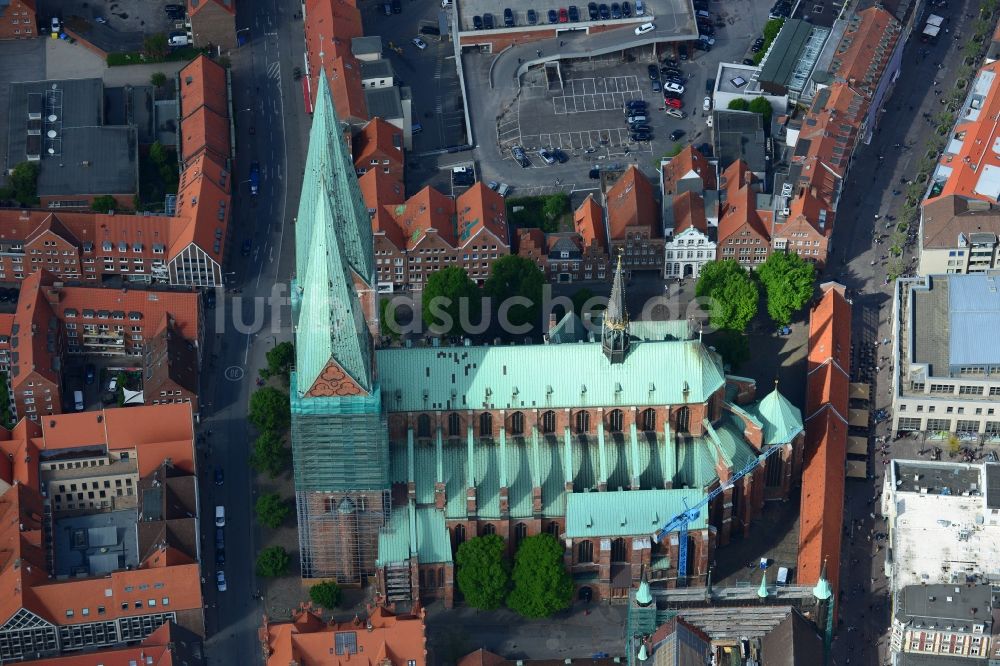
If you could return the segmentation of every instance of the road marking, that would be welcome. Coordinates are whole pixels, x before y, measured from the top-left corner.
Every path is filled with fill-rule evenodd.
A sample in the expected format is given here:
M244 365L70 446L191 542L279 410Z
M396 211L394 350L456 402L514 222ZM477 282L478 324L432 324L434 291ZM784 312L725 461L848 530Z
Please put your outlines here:
M225 369L224 374L225 378L230 381L238 381L242 380L245 375L245 372L243 368L239 366L230 366Z
M266 70L268 78L276 79L280 78L280 62L276 61L275 62L269 63Z

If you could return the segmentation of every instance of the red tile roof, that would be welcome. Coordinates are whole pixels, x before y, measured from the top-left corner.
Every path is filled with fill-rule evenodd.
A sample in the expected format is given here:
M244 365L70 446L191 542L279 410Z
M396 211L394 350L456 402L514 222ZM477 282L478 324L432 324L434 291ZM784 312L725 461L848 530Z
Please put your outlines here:
M900 34L901 24L883 8L871 7L857 13L848 21L846 30L836 50L830 69L839 80L845 81L871 99L878 86L881 77L892 55Z
M228 13L235 15L236 9L232 0L187 0L188 10L188 15L194 15L204 10L205 7L212 4L223 9Z
M377 209L387 206L393 206L404 203L405 198L405 191L403 183L398 176L384 173L381 167L370 169L358 178L362 196L368 209Z
M372 218L372 230L377 239L378 236L383 235L400 251L407 249L407 243L402 231L393 216L389 211L391 207L386 207L378 206Z
M584 248L594 245L601 249L606 251L607 247L603 217L603 209L591 193L583 202L574 213L574 229L579 234Z
M305 23L306 55L308 61L313 99L317 91L316 78L322 71L327 75L332 97L339 119L346 122L358 122L369 119L360 74L360 64L351 52L351 39L363 36L361 14L355 3L342 0L310 0L306 2Z
M504 198L481 182L477 182L458 197L455 206L457 215L456 222L456 236L459 245L464 245L476 239L483 230L493 235L505 248L510 246Z
M643 227L649 230L651 238L659 236L658 208L651 185L644 175L633 165L629 167L608 191L606 196L609 233L610 240L624 240L628 227Z
M662 167L662 188L663 194L674 194L677 190L677 185L680 180L697 175L702 179L704 191L717 189L716 174L716 169L694 146L688 145Z
M426 235L432 228L440 238L452 246L456 247L455 224L455 202L429 185L406 200L405 204L390 208L407 243L408 249L413 249Z
M818 95L812 108L805 117L800 130L798 141L808 143L806 154L793 156L793 162L802 165L803 180L811 181L815 178L810 172L814 170L820 171L825 167L841 178L846 175L861 126L864 122L868 104L864 97L845 83L835 83ZM827 205L832 206L832 198Z
M16 388L29 379L34 379L33 372L58 385L60 380L55 361L58 350L55 347L55 340L59 333L58 322L54 323L54 314L47 301L38 296L44 273L40 271L29 275L22 281L21 294L14 317L11 342L12 353L11 380L12 387ZM17 362L13 361L13 353L17 354Z
M701 195L690 191L674 195L672 203L675 224L673 233L678 234L691 227L695 228L703 233L707 233L708 227L705 211L705 203Z
M765 245L770 244L770 236L768 227L756 209L756 190L754 186L748 184L737 190L727 195L727 199L723 207L723 213L720 219L718 230L718 241L720 245L729 238L745 230L750 232L752 237L760 238Z
M824 295L811 313L808 352L806 429L799 531L798 578L801 584L812 585L817 581L824 562L827 567L827 577L835 593L839 590L840 550L843 525L846 450L848 429L846 414L848 401L851 322L851 308L844 295L844 286L834 283L821 285Z
M180 86L179 95L181 110L181 117L185 118L203 106L224 117L228 117L226 69L204 55L200 55L179 71Z
M194 160L182 174L176 204L176 223L169 226L169 257L176 256L193 242L218 262L222 262L227 228L231 207L231 176L221 165L205 153Z
M365 126L353 139L353 155L355 168L372 170L375 166L371 164L372 159L379 159L379 171L384 165L380 163L385 159L390 159L390 166L396 169L403 167L403 131L381 118L376 118L368 122Z
M30 661L31 666L100 666L182 666L189 662L176 660L174 653L177 649L176 626L169 621L155 630L137 645L129 647L86 652Z
M206 107L202 107L181 121L181 158L185 163L194 158L203 151L208 151L216 160L223 161L229 157L229 122L227 118Z
M325 623L319 616L308 610L296 611L291 622L269 623L265 617L265 623L260 632L262 641L266 643L265 654L267 666L287 666L292 662L317 666L427 666L426 641L423 615L395 615L384 609L378 608L371 612L366 624L361 621ZM333 635L350 634L358 647L355 654L337 654L333 648Z

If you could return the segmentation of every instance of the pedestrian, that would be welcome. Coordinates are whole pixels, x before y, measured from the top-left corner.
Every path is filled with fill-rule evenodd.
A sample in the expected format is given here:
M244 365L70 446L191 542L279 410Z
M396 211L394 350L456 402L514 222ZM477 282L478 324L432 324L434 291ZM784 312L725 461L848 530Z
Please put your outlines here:
M543 52L539 49L540 50L536 50L537 57L541 57L542 53Z

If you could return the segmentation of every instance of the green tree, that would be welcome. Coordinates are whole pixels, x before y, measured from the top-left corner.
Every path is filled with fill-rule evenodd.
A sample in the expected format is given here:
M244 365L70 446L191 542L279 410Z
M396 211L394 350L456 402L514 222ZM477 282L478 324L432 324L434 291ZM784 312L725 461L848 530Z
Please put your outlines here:
M157 59L165 58L169 53L169 47L167 37L164 33L157 33L145 37L143 41L143 52L148 58Z
M467 603L472 607L484 610L494 610L500 607L507 595L510 580L509 575L510 567L505 555L505 543L501 537L495 534L472 538L460 544L455 557L457 566L456 581Z
M697 298L710 299L709 308L712 326L716 328L742 332L756 314L759 295L756 284L743 267L732 258L721 261L710 262L701 269L695 291Z
M37 182L39 171L39 165L35 162L23 162L16 165L9 177L9 185L14 197L22 207L29 207L34 205L38 202L37 191Z
M157 71L153 73L150 78L150 84L156 88L162 88L166 84L167 80L167 76L162 72Z
M278 528L284 521L290 512L290 508L287 502L282 499L277 493L269 493L260 496L255 503L255 511L258 522L267 527L274 529Z
M543 618L569 607L572 599L573 583L563 564L563 546L552 534L543 533L522 539L516 554L512 578L513 588L507 599L507 604L510 609L527 618Z
M149 158L159 167L166 165L168 158L168 154L166 148L158 141L152 144L149 149Z
M256 563L256 574L261 577L279 577L287 574L290 566L290 557L283 547L277 546L266 548L259 553Z
M813 294L815 271L815 265L806 261L794 252L774 252L758 269L757 274L765 290L768 314L777 325L786 325L790 323L792 316L806 304Z
M270 431L265 431L259 435L255 441L249 461L251 466L259 472L268 473L271 478L276 478L287 468L290 461L290 455L288 450L284 445L280 436Z
M768 20L763 29L762 34L766 44L770 44L778 35L786 19L780 18Z
M738 368L750 358L749 340L744 333L730 330L722 330L712 336L711 344L722 357L723 361L732 369Z
M505 311L507 322L514 326L529 325L533 328L537 327L541 309L542 289L545 282L544 275L534 262L527 258L514 255L508 255L493 262L490 274L484 285L484 292L491 298L494 312ZM509 307L504 302L513 297L524 297L530 304L515 304Z
M313 603L325 609L332 609L338 606L341 600L342 595L342 591L339 585L333 581L326 581L311 587L309 593L310 598Z
M761 114L764 119L765 128L769 124L772 113L772 109L771 105L765 97L757 97L750 101L747 109L752 112Z
M546 197L543 206L543 213L545 217L550 223L554 222L565 213L569 211L569 198L567 194L561 192Z
M479 321L481 306L481 297L478 287L469 277L465 269L453 265L432 273L427 280L422 296L422 320L434 333L444 335L466 333L462 326L462 312L466 312L466 321L471 324Z
M98 213L108 213L109 211L118 209L118 204L114 197L110 195L103 195L94 198L91 205L91 210Z
M255 391L251 396L247 418L256 428L260 432L270 431L277 433L285 432L290 423L290 408L288 395L281 391L272 387L264 387Z
M266 353L266 358L268 367L259 371L260 376L265 379L274 376L282 375L287 377L294 362L295 358L294 346L291 342L286 341L276 345Z
M746 99L742 98L735 98L728 103L727 108L730 110L747 111L749 108L749 103Z

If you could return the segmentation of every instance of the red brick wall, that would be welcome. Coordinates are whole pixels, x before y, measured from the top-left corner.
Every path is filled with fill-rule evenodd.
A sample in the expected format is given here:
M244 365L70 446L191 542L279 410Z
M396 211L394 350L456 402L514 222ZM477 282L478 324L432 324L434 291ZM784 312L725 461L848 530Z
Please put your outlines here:
M39 36L37 29L35 12L30 7L20 0L12 0L10 4L0 15L0 39L22 39L35 38Z

